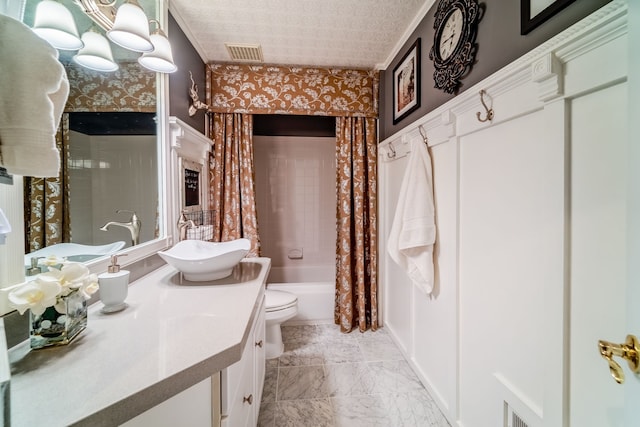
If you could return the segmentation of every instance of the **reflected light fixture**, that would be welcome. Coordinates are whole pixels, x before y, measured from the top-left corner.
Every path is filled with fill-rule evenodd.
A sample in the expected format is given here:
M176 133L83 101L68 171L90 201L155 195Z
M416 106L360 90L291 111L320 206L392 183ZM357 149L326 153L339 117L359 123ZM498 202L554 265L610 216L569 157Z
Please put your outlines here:
M106 32L107 36L112 42L129 50L144 53L137 61L144 67L156 72L169 73L178 70L173 61L170 43L157 20L149 20L137 0L125 0L121 6L116 7L116 0L75 0L85 14ZM79 64L97 71L115 71L118 67L114 61L109 44L105 37L95 31L89 30L80 39L71 13L64 5L52 0L43 0L37 5L33 31L58 49L73 50L81 49L73 59ZM149 23L157 25L156 31L149 35ZM64 44L58 39L65 40Z
M151 20L150 23L155 24L156 28L150 36L154 48L153 51L145 53L140 57L138 58L138 62L143 66L148 69L164 73L171 73L176 71L177 67L173 61L170 43L164 32L161 30L160 23L156 20Z
M82 39L84 46L73 58L74 61L82 66L96 71L105 72L111 72L119 69L118 65L114 62L112 52L108 40L103 36L97 32L90 30L82 34Z
M149 21L137 0L125 0L127 1L118 8L113 26L107 33L107 37L113 42L127 49L138 52L150 52L155 49L150 39L149 28Z
M54 47L61 50L76 50L83 47L83 43L79 37L76 25L71 13L66 7L61 4L51 0L44 0L37 5L33 30L37 35L46 40Z

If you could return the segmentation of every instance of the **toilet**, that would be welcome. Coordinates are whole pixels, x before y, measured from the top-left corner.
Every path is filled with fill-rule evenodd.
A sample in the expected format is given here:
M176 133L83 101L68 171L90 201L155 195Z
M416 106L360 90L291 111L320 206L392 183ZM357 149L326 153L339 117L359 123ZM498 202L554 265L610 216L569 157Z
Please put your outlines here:
M295 316L298 311L298 303L297 296L288 292L265 289L266 324L265 337L266 343L266 347L265 351L267 360L279 357L284 352L284 345L282 339L281 328L281 324Z

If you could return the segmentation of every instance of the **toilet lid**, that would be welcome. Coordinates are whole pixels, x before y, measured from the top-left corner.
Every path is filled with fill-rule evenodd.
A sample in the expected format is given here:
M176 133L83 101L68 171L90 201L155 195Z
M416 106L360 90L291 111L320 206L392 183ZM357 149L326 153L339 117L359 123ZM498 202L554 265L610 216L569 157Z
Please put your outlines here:
M297 304L297 297L293 294L288 292L272 290L267 289L265 292L265 307L267 312L281 310L288 308Z

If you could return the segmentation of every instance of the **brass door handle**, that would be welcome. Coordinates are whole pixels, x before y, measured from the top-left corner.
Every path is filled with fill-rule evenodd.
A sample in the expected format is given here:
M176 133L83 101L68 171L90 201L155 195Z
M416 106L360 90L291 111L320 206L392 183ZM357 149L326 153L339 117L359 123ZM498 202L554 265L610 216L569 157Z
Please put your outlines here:
M633 335L627 335L626 342L622 344L617 344L601 340L599 340L599 350L602 357L608 362L611 374L615 381L620 384L624 383L625 377L622 368L613 358L615 356L621 357L627 360L630 369L635 373L640 372L640 344L637 338Z

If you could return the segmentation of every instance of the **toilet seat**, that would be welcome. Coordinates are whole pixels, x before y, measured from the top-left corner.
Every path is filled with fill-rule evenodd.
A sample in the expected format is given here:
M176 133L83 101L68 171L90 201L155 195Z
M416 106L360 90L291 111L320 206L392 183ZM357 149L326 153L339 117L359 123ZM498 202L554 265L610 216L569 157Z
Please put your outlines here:
M267 289L265 292L265 309L267 313L272 312L284 310L293 307L297 304L297 296L291 293L282 291L271 290Z

